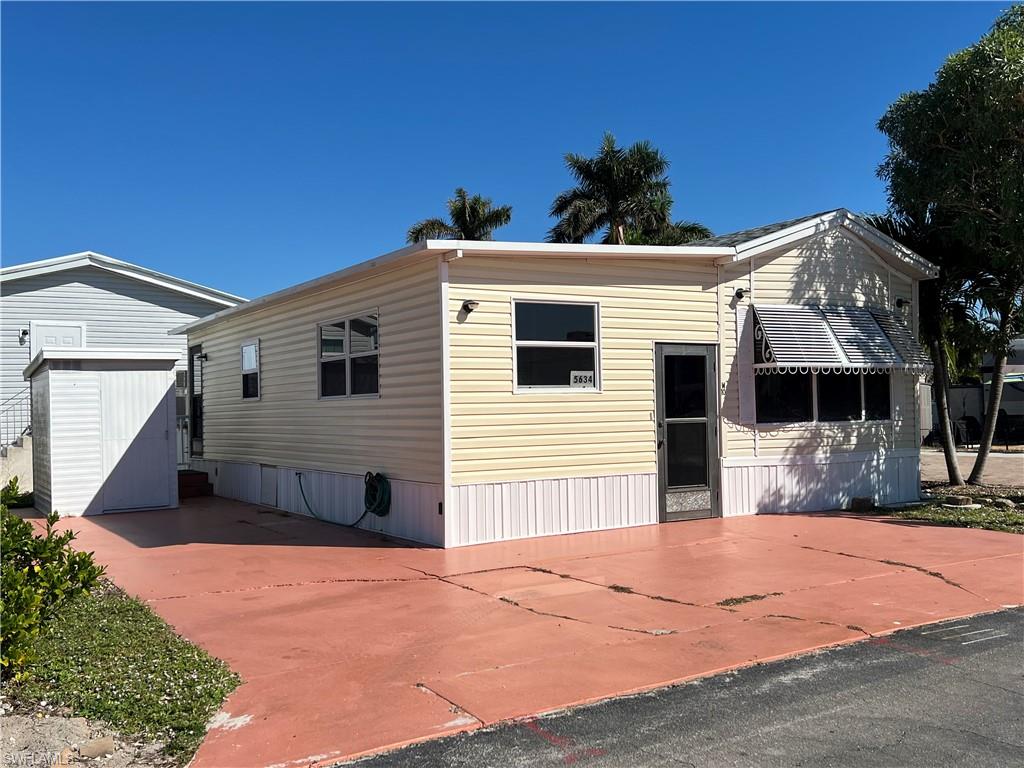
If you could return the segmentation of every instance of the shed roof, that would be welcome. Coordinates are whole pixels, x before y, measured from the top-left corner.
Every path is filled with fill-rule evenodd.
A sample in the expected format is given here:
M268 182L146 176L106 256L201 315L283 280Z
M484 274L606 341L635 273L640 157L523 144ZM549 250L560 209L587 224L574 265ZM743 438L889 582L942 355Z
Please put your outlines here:
M48 274L85 267L93 267L118 274L133 279L160 286L169 290L204 300L223 307L232 307L244 302L244 298L101 254L88 251L0 268L0 280L7 282L34 276Z
M167 364L172 365L181 358L181 351L176 349L144 348L106 348L93 347L89 348L43 348L34 356L23 372L23 377L27 380L43 365L52 361L100 361Z

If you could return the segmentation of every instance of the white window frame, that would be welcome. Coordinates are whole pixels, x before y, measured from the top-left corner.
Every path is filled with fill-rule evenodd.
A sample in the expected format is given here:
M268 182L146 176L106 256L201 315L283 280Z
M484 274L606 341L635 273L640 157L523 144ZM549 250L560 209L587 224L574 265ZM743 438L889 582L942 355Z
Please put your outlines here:
M601 311L600 302L554 296L546 297L515 297L511 298L512 348L512 382L514 394L535 394L552 393L585 395L603 393L603 381L601 359ZM559 347L573 348L585 347L594 348L595 374L595 387L548 386L530 385L520 386L518 382L518 350L519 346L544 348ZM593 307L595 340L591 342L583 342L518 340L516 336L516 312L517 304L561 304Z
M239 375L240 395L241 400L247 402L257 401L261 400L263 391L262 386L260 338L254 338L242 341L239 347L239 361L240 371ZM244 395L243 376L255 373L257 377L257 395L254 397L247 397ZM254 368L246 368L244 362L244 348L249 346L255 346L256 352L256 364Z
M316 322L315 331L316 394L319 401L332 401L381 399L381 373L380 364L382 348L381 337L382 326L379 308L375 307L327 320ZM352 367L350 362L352 358L368 357L374 355L378 357L377 391L373 393L352 394ZM368 352L352 353L351 340L351 325L349 321L370 315L377 316L377 345L375 350ZM346 360L346 395L322 395L321 378L321 366L324 361ZM345 353L323 358L321 354L321 328L343 322L346 322L344 345Z
M889 425L895 421L894 377L895 371L888 371L889 379L889 403L890 417L886 419L866 419L866 406L864 377L871 374L863 370L859 370L861 405L860 418L853 420L825 421L819 419L817 379L821 374L811 371L812 420L808 421L778 422L760 422L756 407L756 377L763 374L755 374L755 427L769 429L796 427L828 426L833 427L847 425Z

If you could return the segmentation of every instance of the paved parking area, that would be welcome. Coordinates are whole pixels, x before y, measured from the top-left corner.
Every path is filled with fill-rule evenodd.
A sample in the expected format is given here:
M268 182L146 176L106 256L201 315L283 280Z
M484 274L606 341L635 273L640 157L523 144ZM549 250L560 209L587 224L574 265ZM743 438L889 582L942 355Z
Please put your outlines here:
M1024 611L1017 609L944 622L637 695L414 745L353 763L361 768L407 768L411 766L445 766L449 768L542 768L571 765L601 768L678 768L685 765L707 768L822 766L864 766L912 768L958 766L1002 768L1019 763L1024 744L1024 721L1021 717L1024 678L1018 674L1024 631Z
M1017 486L1024 487L1024 453L990 453L983 479L986 484L1004 486ZM948 476L946 469L944 455L941 451L931 450L921 450L921 481L929 481L948 482ZM958 452L957 457L959 465L965 479L970 474L977 456L976 452Z
M555 709L656 687L825 646L885 635L896 629L1024 604L1024 538L1008 534L931 526L881 518L819 515L763 516L692 522L492 544L448 551L415 547L320 522L221 499L197 499L177 510L132 513L74 520L81 547L94 551L118 585L143 598L181 633L228 662L244 679L196 756L194 765L215 767L327 765L351 757Z

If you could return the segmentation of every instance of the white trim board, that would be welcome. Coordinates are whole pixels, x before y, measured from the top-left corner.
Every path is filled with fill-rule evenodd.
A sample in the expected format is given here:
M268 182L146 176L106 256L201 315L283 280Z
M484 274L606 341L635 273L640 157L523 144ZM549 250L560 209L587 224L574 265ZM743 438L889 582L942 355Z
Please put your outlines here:
M722 459L722 467L776 466L857 462L861 463L875 459L904 458L918 457L920 453L918 449L902 449L900 450L886 450L843 453L835 452L819 452L796 455L738 457L726 457Z
M6 267L0 270L0 278L5 282L13 281L30 277L86 267L93 267L139 281L159 286L165 289L227 307L233 307L245 302L244 298L153 270L90 251L87 251L64 256Z

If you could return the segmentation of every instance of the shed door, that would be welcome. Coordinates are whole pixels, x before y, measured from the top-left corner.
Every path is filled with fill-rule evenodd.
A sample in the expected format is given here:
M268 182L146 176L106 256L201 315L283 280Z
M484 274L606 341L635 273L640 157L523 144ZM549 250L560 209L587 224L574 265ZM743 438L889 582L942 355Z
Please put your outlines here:
M106 479L102 490L104 511L164 507L170 505L170 483L176 480L175 457L170 428L174 405L173 382L170 371L110 371L102 373L101 390L101 448Z
M717 409L715 359L715 346L657 344L656 351L657 432L660 520L668 521L713 517L718 513Z

